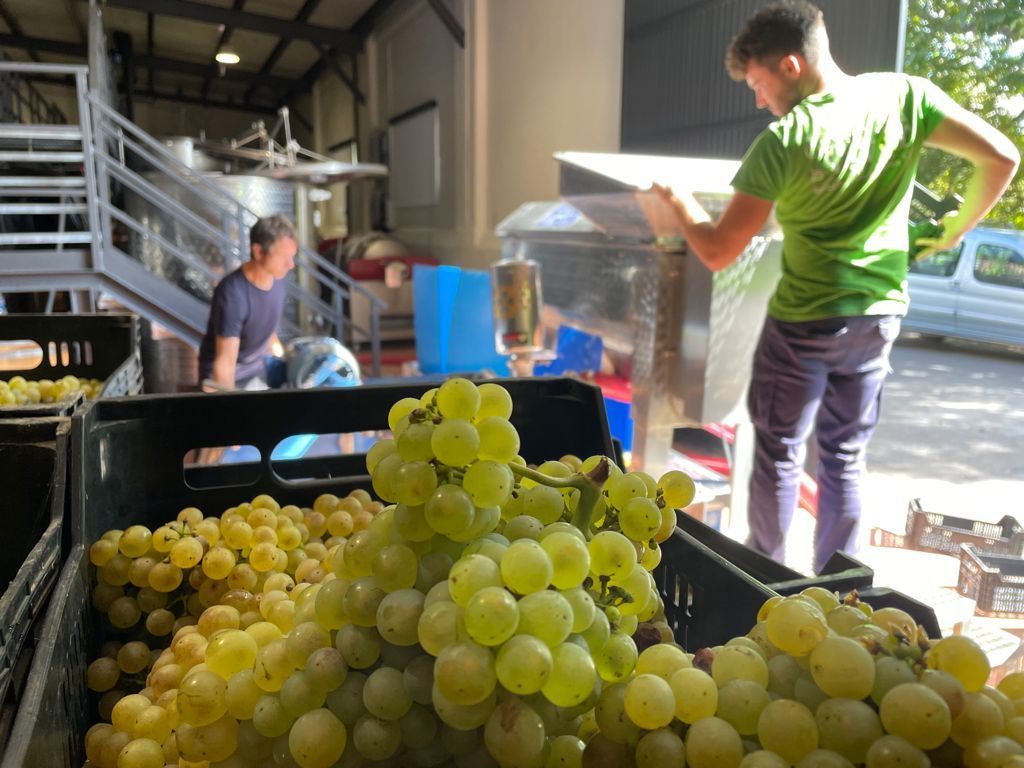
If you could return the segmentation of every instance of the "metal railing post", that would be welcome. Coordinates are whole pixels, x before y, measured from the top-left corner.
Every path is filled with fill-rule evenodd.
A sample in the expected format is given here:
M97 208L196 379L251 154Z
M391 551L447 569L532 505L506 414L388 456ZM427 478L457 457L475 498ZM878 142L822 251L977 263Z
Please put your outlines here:
M381 355L380 332L380 320L379 309L376 304L371 304L371 329L372 367L372 372L375 377L379 377L381 372Z
M91 237L90 249L92 269L102 273L104 248L111 242L109 220L106 216L101 216L98 205L98 199L107 199L109 194L105 173L102 180L97 178L97 165L95 161L95 147L91 123L92 113L89 102L87 73L84 69L75 73L76 89L83 156L83 171L85 178L85 191Z

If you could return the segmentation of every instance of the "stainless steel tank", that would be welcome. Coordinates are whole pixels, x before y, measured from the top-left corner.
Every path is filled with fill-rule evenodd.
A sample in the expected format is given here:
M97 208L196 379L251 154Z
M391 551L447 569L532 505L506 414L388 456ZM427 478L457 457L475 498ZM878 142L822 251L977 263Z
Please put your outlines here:
M497 226L504 258L525 258L540 264L544 294L543 321L549 327L565 325L602 337L605 357L616 375L631 383L633 429L632 467L657 475L670 465L673 428L717 422L735 424L746 421L745 398L752 354L780 269L781 242L773 219L750 244L733 266L712 275L690 251L671 208L649 191L652 180L691 191L714 217L732 196L730 182L739 164L734 161L560 152L560 201L526 202Z
M141 260L149 270L163 277L204 301L209 301L218 278L236 268L249 255L248 222L242 226L233 218L225 219L220 210L211 206L198 194L162 173L145 174L148 182L185 206L225 235L229 241L238 244L238 254L226 252L223 246L198 233L195 228L185 225L171 213L126 190L125 206L128 214L175 247L196 257L208 267L208 272L189 266L151 237L144 238L134 233L131 237L130 255ZM294 187L290 184L259 176L204 173L204 178L260 216L280 213L294 221L295 211Z

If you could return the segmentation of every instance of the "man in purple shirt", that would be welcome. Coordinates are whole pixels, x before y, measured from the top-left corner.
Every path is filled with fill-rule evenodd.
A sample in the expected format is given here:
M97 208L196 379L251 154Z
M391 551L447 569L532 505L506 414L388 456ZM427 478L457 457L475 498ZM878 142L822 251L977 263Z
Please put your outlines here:
M294 227L284 216L275 215L257 220L250 231L251 259L221 280L214 292L207 329L199 352L199 371L200 383L208 379L223 388L241 388L256 379L263 379L265 374L264 358L268 353L281 354L281 346L276 330L283 313L285 290L284 279L294 266L294 260L298 249Z

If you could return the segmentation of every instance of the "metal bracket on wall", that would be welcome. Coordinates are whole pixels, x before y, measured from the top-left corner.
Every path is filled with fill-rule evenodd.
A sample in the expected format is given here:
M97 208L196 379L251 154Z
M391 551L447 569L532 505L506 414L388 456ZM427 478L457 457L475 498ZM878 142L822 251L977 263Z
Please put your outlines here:
M332 50L327 45L315 45L325 62L329 65L332 70L350 90L360 104L365 104L365 98L359 89L356 83L342 68L335 58Z
M465 48L465 33L464 29L459 21L450 10L443 0L426 0L449 32L460 48Z

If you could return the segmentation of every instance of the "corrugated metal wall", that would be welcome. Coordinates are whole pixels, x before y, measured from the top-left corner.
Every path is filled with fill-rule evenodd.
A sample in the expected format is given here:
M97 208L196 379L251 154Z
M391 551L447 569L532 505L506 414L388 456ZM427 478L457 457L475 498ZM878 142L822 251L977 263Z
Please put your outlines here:
M758 132L772 120L770 113L756 109L753 96L745 84L731 81L724 68L724 53L730 41L764 0L626 0L622 114L622 151L650 154L740 158ZM850 73L901 69L905 0L817 0L824 13L834 55L840 66Z

